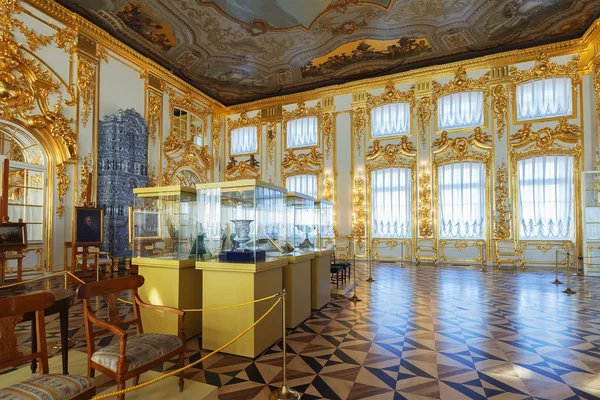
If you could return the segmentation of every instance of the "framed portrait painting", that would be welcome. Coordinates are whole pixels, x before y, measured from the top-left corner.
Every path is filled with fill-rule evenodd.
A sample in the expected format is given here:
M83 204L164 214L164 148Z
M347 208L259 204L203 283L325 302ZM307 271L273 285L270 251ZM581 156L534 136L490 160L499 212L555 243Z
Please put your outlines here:
M100 208L82 207L75 207L75 220L73 233L74 239L74 244L81 245L98 245L103 244L104 239L103 234L104 214L104 210Z
M6 250L11 249L17 250L18 249L23 249L27 247L27 241L26 224L21 222L17 223L9 223L0 223L0 249Z

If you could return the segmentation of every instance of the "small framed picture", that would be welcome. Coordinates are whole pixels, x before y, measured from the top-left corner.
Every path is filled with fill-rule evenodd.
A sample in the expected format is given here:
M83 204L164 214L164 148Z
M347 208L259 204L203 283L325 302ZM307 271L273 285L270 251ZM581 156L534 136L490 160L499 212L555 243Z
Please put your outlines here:
M160 226L159 213L157 212L142 211L134 210L133 213L133 237L136 239L147 239L152 238L156 239L161 237L160 234Z
M27 247L27 242L26 223L2 223L0 226L0 249L23 249Z
M100 208L82 207L75 207L75 211L74 244L83 245L98 245L103 244L103 239L104 210Z

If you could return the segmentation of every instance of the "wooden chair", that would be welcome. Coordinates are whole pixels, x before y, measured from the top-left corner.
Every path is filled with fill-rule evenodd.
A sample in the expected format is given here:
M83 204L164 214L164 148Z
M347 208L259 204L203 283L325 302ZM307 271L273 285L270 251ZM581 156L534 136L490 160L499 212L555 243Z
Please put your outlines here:
M48 361L44 315L44 310L52 305L55 300L52 293L41 293L22 295L0 299L0 370L10 366L15 366L34 359L39 359L40 370L39 375L0 390L0 399L22 400L35 399L46 399L59 400L74 399L78 400L91 399L95 394L96 390L93 380L86 377L71 375L48 374ZM17 348L17 341L14 330L16 325L21 321L26 313L33 313L37 324L36 337L31 339L37 341L38 352L24 356Z
M418 239L416 249L416 253L415 257L417 267L421 261L432 261L433 265L436 266L438 261L438 257L437 250L434 239Z
M517 264L519 264L523 272L525 269L525 264L523 261L523 255L520 249L518 249L516 242L512 240L495 240L495 255L497 268L500 269L503 264L512 264L516 272L518 267Z
M342 276L342 284L345 284L347 278L349 281L351 272L350 269L351 265L349 257L350 247L350 242L348 238L335 238L334 251L332 255L332 260L330 268L331 278L332 283L336 283L336 287L339 287L339 281L340 273Z
M150 305L143 302L138 295L138 288L144 284L144 278L138 275L121 278L82 284L77 291L77 297L83 300L88 354L88 376L93 377L96 370L116 380L118 390L124 389L128 380L134 377L134 385L138 383L140 374L150 370L166 361L178 356L180 369L185 365L186 338L184 332L184 311L171 307ZM178 315L178 335L143 333L140 308L174 313ZM117 308L117 299L121 291L132 290L133 311L134 319L122 321ZM90 306L91 300L97 296L103 296L108 306L108 321L103 321L95 315ZM119 337L119 342L100 349L96 349L94 338L100 334L111 333ZM125 330L134 323L137 329L137 334L129 335ZM183 391L184 380L182 374L179 379L179 392ZM95 332L92 325L96 325L104 329ZM126 396L120 395L118 399L123 400Z

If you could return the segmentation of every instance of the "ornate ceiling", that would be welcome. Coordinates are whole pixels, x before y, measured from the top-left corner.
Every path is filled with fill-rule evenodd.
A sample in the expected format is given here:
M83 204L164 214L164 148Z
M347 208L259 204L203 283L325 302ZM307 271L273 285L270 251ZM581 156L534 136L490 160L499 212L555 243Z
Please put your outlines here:
M388 74L420 66L568 39L581 36L600 13L600 0L135 0L57 0L62 4L104 28L129 45L168 68L198 88L227 105L329 85L371 76Z

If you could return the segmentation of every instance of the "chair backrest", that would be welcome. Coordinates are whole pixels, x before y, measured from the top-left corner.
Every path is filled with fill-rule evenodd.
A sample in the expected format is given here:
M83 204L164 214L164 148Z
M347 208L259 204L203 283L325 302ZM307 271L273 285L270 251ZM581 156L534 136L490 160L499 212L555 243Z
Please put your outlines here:
M496 240L495 242L495 246L497 255L512 256L516 255L516 242L512 240Z
M54 296L50 293L46 292L21 295L0 299L0 370L10 366L18 365L27 361L38 358L40 361L40 374L48 373L48 359L46 341L46 335L44 317L44 310L52 305L55 300ZM25 356L18 350L16 337L14 332L17 324L22 321L25 313L31 313L35 313L33 317L36 322L36 338L31 339L37 341L37 352Z
M342 237L338 238L336 237L334 241L334 251L333 255L335 260L340 261L349 261L350 243L350 239Z

